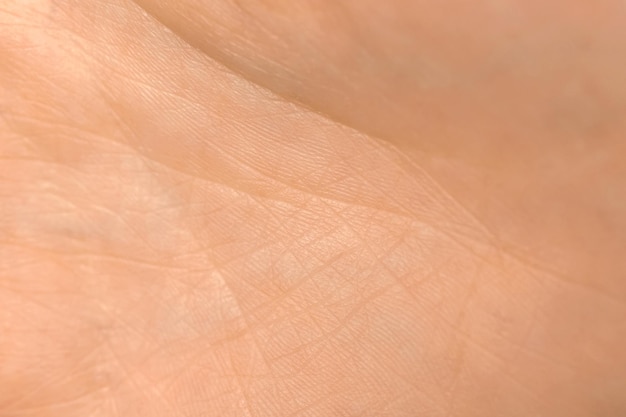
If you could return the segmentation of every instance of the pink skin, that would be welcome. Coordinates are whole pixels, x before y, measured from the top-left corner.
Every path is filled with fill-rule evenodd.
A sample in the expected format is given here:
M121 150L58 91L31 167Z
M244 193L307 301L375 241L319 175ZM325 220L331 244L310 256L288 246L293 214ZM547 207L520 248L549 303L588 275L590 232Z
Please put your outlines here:
M619 416L626 413L626 260L625 131L626 91L626 9L620 1L448 1L441 3L407 0L372 1L167 0L37 1L1 4L0 10L0 416L425 416L434 417Z

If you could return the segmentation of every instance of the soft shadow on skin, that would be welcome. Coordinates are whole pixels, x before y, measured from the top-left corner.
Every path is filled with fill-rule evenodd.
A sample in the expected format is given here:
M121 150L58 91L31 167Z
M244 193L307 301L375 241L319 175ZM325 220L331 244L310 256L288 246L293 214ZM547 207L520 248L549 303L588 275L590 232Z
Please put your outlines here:
M595 8L581 1L569 5L520 2L480 2L469 7L462 2L448 1L445 9L403 0L388 2L295 2L280 4L273 2L203 2L187 0L174 9L166 1L142 0L135 2L197 50L254 83L333 122L352 127L376 141L386 141L399 147L418 176L426 170L431 178L498 239L503 249L580 283L608 293L625 293L622 277L626 268L619 255L626 243L624 211L626 170L619 156L626 152L624 119L618 116L626 112L626 87L621 75L626 65L626 43L619 42L626 18L624 7L611 1L602 1Z

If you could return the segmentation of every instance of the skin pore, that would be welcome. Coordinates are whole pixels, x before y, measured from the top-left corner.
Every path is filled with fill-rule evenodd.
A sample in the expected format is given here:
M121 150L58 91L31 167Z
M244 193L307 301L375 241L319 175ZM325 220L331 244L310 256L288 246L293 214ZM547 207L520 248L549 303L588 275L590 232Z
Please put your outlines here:
M129 0L36 0L0 6L0 416L290 416L617 417L626 413L626 260L626 182L624 113L626 109L626 8L620 1L447 1L443 4L423 1Z

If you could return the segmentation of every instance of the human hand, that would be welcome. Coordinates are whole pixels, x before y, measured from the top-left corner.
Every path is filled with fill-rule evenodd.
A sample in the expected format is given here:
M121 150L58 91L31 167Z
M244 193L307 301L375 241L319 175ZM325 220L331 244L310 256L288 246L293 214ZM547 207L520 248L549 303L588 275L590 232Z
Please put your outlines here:
M0 6L0 367L0 416L329 416L552 416L620 416L626 414L626 263L624 142L626 13L618 2L489 2L341 1L114 1L11 1Z

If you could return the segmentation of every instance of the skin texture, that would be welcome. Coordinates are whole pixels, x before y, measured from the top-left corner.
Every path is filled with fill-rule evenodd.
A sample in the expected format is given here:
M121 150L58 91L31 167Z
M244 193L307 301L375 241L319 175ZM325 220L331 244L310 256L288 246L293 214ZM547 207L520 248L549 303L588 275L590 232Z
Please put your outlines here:
M463 1L259 0L34 0L2 2L0 11L0 416L347 417L361 416L480 417L518 416L617 417L626 415L626 179L626 77L626 7L622 1Z

